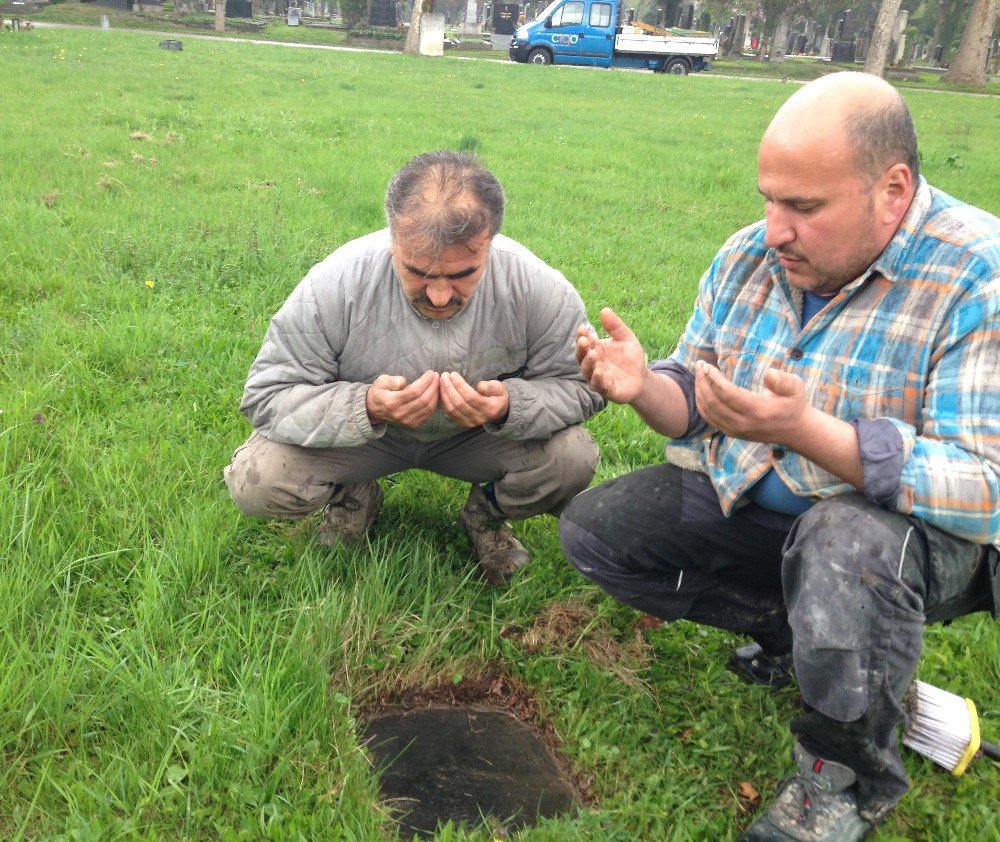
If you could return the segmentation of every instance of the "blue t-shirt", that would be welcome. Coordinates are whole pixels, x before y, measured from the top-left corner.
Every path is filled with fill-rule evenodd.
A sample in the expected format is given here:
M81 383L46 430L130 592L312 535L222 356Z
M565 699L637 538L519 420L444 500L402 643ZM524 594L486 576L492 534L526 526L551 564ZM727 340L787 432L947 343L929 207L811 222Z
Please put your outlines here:
M750 500L767 509L788 514L799 515L813 505L813 501L808 498L797 495L792 492L777 473L772 468L746 493ZM804 327L829 301L832 296L828 297L805 291L804 295L802 321Z

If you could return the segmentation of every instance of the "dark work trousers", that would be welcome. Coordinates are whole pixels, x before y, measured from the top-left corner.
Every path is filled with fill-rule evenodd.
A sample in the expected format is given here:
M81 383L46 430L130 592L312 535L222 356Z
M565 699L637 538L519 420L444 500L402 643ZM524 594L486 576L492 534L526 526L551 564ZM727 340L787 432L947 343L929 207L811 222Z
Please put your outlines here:
M792 653L804 710L790 725L797 738L811 753L848 765L856 774L862 816L876 824L906 792L908 781L899 752L896 732L904 717L900 702L915 673L925 622L940 621L990 607L986 548L954 537L915 518L887 511L855 492L817 503L799 517L772 512L751 502L724 518L714 489L707 476L662 463L625 475L579 494L562 515L560 529L563 550L576 569L620 601L665 620L684 619L752 636L769 654Z

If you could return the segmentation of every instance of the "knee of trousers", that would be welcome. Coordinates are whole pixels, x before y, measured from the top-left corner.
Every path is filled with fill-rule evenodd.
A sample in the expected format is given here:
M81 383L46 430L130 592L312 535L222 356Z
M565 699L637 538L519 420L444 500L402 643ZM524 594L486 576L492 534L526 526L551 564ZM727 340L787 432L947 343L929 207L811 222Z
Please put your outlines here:
M782 573L784 593L793 639L793 650L799 686L807 703L839 722L860 718L871 705L880 674L908 671L918 658L923 626L922 597L912 582L914 565L906 544L918 540L903 516L890 513L870 503L861 495L851 494L818 503L799 518L785 543Z
M687 617L698 592L679 588L681 578L669 579L659 574L638 570L620 563L614 550L593 534L572 519L573 503L560 519L559 532L562 549L570 563L578 572L618 601L666 620L681 619ZM598 488L580 495L585 497L599 492Z
M513 519L521 519L542 514L559 515L573 498L589 485L595 473L599 459L599 449L591 434L581 426L575 425L555 433L549 440L539 443L535 457L522 467L508 472L495 485L497 500L504 512Z
M283 519L295 519L304 517L323 508L332 496L336 486L329 483L316 483L311 476L298 477L291 475L278 464L258 457L251 449L243 448L235 453L231 464L224 469L224 478L231 497L237 508L247 516Z
M574 568L586 578L606 589L611 582L619 578L626 572L616 563L613 550L598 538L571 519L564 513L559 520L559 536L562 549L566 557Z
M584 490L571 501L561 515L559 521L559 536L562 549L570 563L585 577L607 589L614 584L616 589L636 579L638 571L620 562L616 547L610 546L601 528L609 516L607 498L607 484Z

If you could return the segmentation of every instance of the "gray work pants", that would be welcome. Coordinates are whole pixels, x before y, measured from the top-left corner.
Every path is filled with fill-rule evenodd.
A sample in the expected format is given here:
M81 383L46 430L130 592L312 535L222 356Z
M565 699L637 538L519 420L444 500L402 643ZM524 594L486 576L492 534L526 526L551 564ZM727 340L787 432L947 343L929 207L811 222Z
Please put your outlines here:
M243 513L254 516L284 519L298 519L341 499L346 486L369 482L387 475L418 468L471 483L492 482L496 501L506 516L516 520L547 513L558 515L574 496L591 482L600 455L596 444L585 428L575 425L557 432L547 440L515 441L477 428L440 441L421 443L391 428L382 437L355 448L308 448L273 441L256 432L237 450L223 475L234 502Z
M817 503L799 517L772 512L751 503L724 517L708 477L665 464L638 470L580 494L565 511L559 524L563 549L575 568L617 599L666 620L686 619L753 636L771 654L791 650L804 710L790 725L799 740L810 752L850 766L857 775L862 816L879 822L909 787L895 735L904 717L900 701L914 674L921 649L923 625L991 607L987 556L992 550L955 537L911 517L886 511L856 492Z

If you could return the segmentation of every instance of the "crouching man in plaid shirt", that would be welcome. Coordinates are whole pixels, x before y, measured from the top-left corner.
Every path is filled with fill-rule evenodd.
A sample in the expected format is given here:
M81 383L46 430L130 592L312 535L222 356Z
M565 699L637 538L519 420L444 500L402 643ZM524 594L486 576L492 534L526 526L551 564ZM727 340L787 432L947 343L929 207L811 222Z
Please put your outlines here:
M759 145L758 188L765 200L765 219L737 233L726 243L701 281L693 314L674 354L647 367L640 342L611 309L600 314L608 339L581 329L576 355L592 388L609 400L630 404L651 427L669 438L668 459L579 494L560 519L563 549L576 569L621 601L666 620L682 618L749 635L755 642L735 651L729 666L751 682L787 685L794 670L804 704L792 724L797 772L781 784L776 800L745 832L745 840L851 840L863 838L891 809L909 787L897 742L902 699L917 666L924 624L1000 607L997 545L1000 540L1000 220L934 189L919 176L916 137L907 107L893 87L871 75L838 72L804 86L779 109Z

